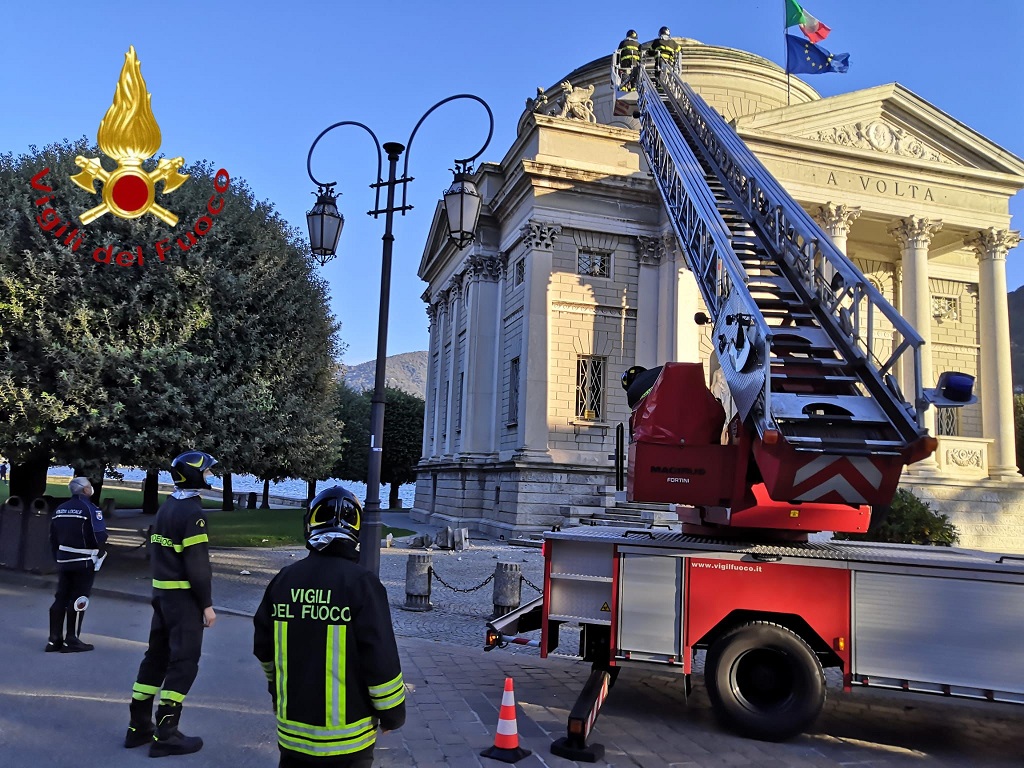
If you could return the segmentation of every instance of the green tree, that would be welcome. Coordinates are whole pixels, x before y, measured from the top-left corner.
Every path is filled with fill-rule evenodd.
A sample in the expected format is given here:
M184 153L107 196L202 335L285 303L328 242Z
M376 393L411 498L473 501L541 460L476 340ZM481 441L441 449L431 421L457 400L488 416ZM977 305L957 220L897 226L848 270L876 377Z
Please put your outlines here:
M1016 394L1013 399L1014 405L1014 416L1015 436L1016 458L1018 469L1024 471L1024 395L1020 394Z
M385 387L385 410L381 481L390 484L388 508L397 508L400 485L415 480L415 468L421 456L425 401L396 388ZM331 475L343 479L365 482L368 474L368 455L370 440L370 416L372 408L372 391L358 392L339 379L335 393L337 418L344 423L343 434L344 442L339 460L335 463Z
M193 446L216 454L225 470L260 473L272 464L275 476L300 476L330 466L338 429L332 417L329 383L337 351L336 326L326 308L327 291L298 235L264 202L258 202L243 181L219 176L208 163L190 165L188 183L158 201L180 217L173 230L150 214L129 222L106 214L85 228L72 218L97 204L98 198L70 183L75 155L100 156L85 140L49 146L22 156L0 155L0 359L0 451L14 461L12 494L39 496L50 460L85 466L122 465L163 468L175 453ZM123 267L94 260L141 245L145 264ZM77 225L82 243L75 251L69 228ZM65 223L68 235L56 236Z
M871 523L867 532L863 534L834 534L835 539L912 544L923 544L951 546L959 541L959 532L947 515L933 511L929 503L920 499L910 490L899 487L889 507L873 509Z

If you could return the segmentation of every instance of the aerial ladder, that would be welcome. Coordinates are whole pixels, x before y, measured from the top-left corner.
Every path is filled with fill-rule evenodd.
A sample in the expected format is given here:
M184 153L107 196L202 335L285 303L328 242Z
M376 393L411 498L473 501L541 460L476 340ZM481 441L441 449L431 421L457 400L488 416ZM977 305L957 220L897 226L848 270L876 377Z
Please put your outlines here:
M638 66L626 75L613 56L612 76L618 114L631 110L640 123L640 142L675 234L710 316L698 313L696 322L710 324L716 361L729 392L717 398L706 388L700 364L671 363L623 382L631 408L627 500L679 504L681 519L693 526L728 526L799 533L821 530L861 532L867 529L871 506L890 503L904 467L929 456L937 445L923 423L928 405L960 406L973 402L973 376L944 372L935 388L926 389L921 379L922 338L768 171L727 122L683 80L678 67ZM892 330L892 346L877 333L883 325ZM681 403L700 403L700 408L680 408ZM909 390L909 402L898 381Z

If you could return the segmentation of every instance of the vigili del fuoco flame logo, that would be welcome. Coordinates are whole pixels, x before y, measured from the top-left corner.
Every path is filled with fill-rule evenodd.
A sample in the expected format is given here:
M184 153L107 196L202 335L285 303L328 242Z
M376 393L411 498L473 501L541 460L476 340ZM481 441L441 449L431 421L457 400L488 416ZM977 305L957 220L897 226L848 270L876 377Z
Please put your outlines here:
M133 45L127 53L111 106L100 123L97 138L101 151L118 164L114 170L108 171L98 158L76 156L75 163L82 171L69 177L71 181L91 194L99 194L102 200L100 204L80 214L77 218L85 227L106 213L130 221L150 213L171 227L178 224L179 216L156 202L158 182L162 182L161 195L172 193L190 178L181 171L185 158L160 159L152 171L145 170L142 165L160 149L162 136L151 107L151 98L141 73L141 66ZM85 244L83 232L70 221L62 219L54 204L54 189L45 182L50 169L45 167L31 178L31 188L44 194L33 201L41 209L35 218L41 229L59 240L74 253ZM177 249L185 253L213 228L215 219L223 210L230 179L228 171L221 169L216 172L213 182L214 192L208 200L205 213L198 217L191 228L176 238ZM144 265L148 253L142 244L126 247L112 244L94 248L93 261L125 267ZM152 243L152 251L161 262L174 250L169 237Z
M96 158L76 157L74 162L83 170L70 178L75 184L90 193L96 193L95 182L101 181L103 203L79 215L79 220L86 225L108 212L122 219L135 219L150 213L172 227L178 223L178 216L156 203L156 182L163 182L163 195L173 192L190 177L180 172L185 158L160 159L155 170L147 173L141 165L159 150L161 143L161 131L151 109L151 95L147 91L135 49L131 46L126 56L112 104L99 126L97 138L100 149L119 164L113 172L107 172Z

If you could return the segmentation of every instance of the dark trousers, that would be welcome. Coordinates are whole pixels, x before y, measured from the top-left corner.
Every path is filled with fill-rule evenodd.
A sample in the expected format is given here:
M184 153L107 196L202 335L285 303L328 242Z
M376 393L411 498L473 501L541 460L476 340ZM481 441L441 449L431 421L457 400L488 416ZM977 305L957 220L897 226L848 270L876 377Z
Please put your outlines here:
M203 637L203 612L189 591L183 590L178 594L154 597L152 601L153 611L148 648L139 669L137 683L162 689L161 702L179 703L189 691L197 675ZM166 693L172 693L177 695L170 698Z
M95 576L95 572L90 561L87 568L75 569L59 569L58 574L58 579L54 602L49 609L51 638L55 639L54 630L58 632L63 623L65 614L74 614L73 601L82 596L89 597ZM74 635L74 619L68 622L69 635Z
M315 768L319 766L334 768L371 768L373 763L373 746L349 756L325 757L314 757L304 755L280 748L280 755L279 768Z

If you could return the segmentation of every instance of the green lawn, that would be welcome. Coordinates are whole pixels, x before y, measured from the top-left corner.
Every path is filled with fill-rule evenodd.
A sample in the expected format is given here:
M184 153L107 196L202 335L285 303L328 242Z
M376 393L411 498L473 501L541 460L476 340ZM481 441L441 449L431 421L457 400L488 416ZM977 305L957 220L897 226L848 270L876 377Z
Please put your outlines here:
M208 515L210 546L227 547L268 547L303 544L303 509L287 508L223 511L219 500L203 499L204 508L215 511ZM102 499L112 498L116 500L117 507L123 509L134 509L142 507L142 492L138 490L103 487ZM47 494L59 498L69 497L66 483L47 483ZM383 526L382 538L391 532L395 538L412 535L414 531ZM160 494L161 503L167 498L167 494Z

